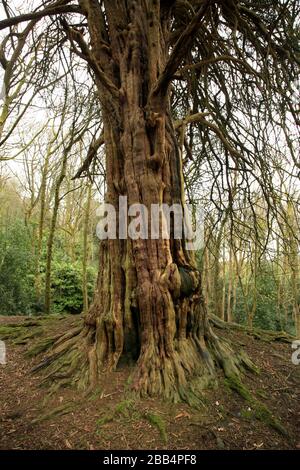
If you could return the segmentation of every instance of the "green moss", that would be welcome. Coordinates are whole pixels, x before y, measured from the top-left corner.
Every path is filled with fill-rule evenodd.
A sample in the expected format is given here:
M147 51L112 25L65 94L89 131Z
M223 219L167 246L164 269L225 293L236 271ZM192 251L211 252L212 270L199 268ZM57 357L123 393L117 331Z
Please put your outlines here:
M39 327L38 327L36 328L35 328L30 331L26 330L27 329L22 330L15 340L13 342L14 344L19 345L27 344L29 341L37 336L42 335L43 331L43 329Z
M134 401L130 399L126 400L125 400L116 405L114 412L114 414L120 415L120 414L129 416L128 415L128 411L133 407Z
M53 418L67 414L74 410L76 404L72 402L70 402L56 408L45 414L36 418L32 421L32 424L40 423Z
M99 387L96 387L90 394L88 398L89 401L93 401L100 397L101 397L102 391L103 390Z
M243 366L248 370L258 375L260 374L260 370L250 359L247 354L243 351L242 350L239 354L240 359Z
M46 338L38 342L25 352L25 357L33 357L45 351L51 347L54 341L54 339L52 338Z
M256 394L262 398L267 399L268 397L267 393L263 390L262 389L258 389L257 391L256 389Z
M250 392L242 383L238 377L234 376L230 376L225 379L225 383L228 387L236 392L246 400L246 401L251 402L252 400L252 396Z
M130 374L127 379L126 382L126 386L128 386L132 385L133 381L133 376L134 375Z
M271 412L266 405L265 405L258 401L256 401L254 410L255 414L255 417L259 420L265 423L274 429L281 434L285 436L289 436L286 430L282 424L273 416Z
M129 399L121 401L119 404L117 404L112 412L110 412L97 420L96 423L99 428L107 423L112 421L120 415L128 417L130 411L133 407L134 403L134 401L130 399Z
M19 326L18 327L5 325L6 326L0 326L0 339L3 340L9 339L13 339L20 335L22 332L23 334L23 328Z
M8 339L13 340L14 344L25 344L31 339L36 336L41 334L44 330L36 322L32 324L28 322L28 323L20 325L19 324L5 325L0 326L0 340L6 340ZM27 328L32 327L33 328Z
M281 434L285 436L289 436L286 430L280 422L273 415L266 405L265 405L251 395L250 391L243 385L238 377L234 376L230 376L225 379L225 384L229 387L236 392L250 404L253 410L254 415L259 421L263 422L274 429Z
M149 422L150 424L158 429L161 437L164 443L167 444L168 438L167 440L167 435L165 423L162 417L156 414L152 413L146 413L145 417Z
M96 422L97 426L100 427L108 423L109 422L113 421L114 417L114 415L113 413L105 415L103 418L98 419Z
M202 375L198 374L194 379L190 380L188 388L186 387L178 387L178 397L177 399L173 397L172 400L174 403L185 402L191 407L197 410L202 410L206 408L208 401L204 394L204 390L212 389L216 389L217 383L216 378L207 373L203 372Z
M249 420L253 419L254 415L253 412L253 410L245 409L247 410L242 410L241 413L241 417L242 417L247 420Z

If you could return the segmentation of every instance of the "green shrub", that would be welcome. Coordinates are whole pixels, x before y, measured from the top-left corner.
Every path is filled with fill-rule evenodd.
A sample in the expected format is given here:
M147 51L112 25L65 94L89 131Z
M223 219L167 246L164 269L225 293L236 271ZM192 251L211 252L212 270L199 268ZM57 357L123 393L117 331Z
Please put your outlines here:
M81 262L77 262L73 263L69 261L58 262L56 259L53 263L52 272L52 280L51 284L52 294L52 311L55 313L60 313L64 312L73 314L80 313L83 308L82 283L82 266ZM96 270L92 267L88 267L87 271L89 300L91 300L94 288L96 276Z
M13 223L0 227L0 315L15 315L20 314L25 315L31 313L32 307L34 300L34 255L32 246L30 228L24 226L24 221L16 219Z

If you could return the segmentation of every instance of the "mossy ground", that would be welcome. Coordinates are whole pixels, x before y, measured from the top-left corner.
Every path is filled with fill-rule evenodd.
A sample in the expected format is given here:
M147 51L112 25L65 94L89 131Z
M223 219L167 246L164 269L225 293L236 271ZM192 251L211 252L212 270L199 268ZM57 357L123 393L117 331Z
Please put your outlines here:
M233 376L225 379L225 384L231 389L236 392L251 406L253 410L253 414L257 419L270 426L276 430L284 436L288 436L288 432L266 405L256 398L252 394L248 388L242 383L242 381Z
M300 426L300 370L291 363L291 349L288 343L260 341L242 331L216 330L218 334L238 345L243 343L245 351L260 370L260 374L246 373L241 382L227 377L226 382L221 371L218 380L218 386L208 388L203 392L202 406L197 409L182 403L174 404L155 399L140 399L130 393L130 369L123 369L104 377L100 385L88 394L66 387L50 394L47 386L40 388L41 376L28 373L41 359L35 355L48 346L49 339L63 331L67 331L74 326L74 318L40 320L30 327L14 325L9 328L11 335L7 342L8 364L0 367L0 398L2 405L0 416L0 448L39 449L59 449L64 448L87 449L154 449L158 448L181 449L267 449L294 448L300 444L299 430ZM8 334L0 318L0 333ZM23 335L34 334L26 340Z

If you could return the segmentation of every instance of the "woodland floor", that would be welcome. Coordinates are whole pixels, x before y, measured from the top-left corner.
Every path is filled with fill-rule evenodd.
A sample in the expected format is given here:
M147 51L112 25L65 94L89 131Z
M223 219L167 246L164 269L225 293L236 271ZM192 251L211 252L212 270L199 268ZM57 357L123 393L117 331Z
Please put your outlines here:
M220 373L219 389L208 389L203 396L203 409L196 410L184 404L171 404L155 399L138 399L131 394L127 381L129 370L123 369L106 376L97 390L87 398L76 390L62 389L51 397L47 396L47 389L40 387L41 376L29 374L30 369L41 360L39 356L27 360L23 355L29 345L17 345L11 340L7 340L7 365L0 365L0 449L198 449L300 449L300 367L291 363L291 344L275 342L268 343L238 331L225 331L217 329L217 334L230 338L238 349L243 348L260 369L260 375L246 374L244 382L254 396L268 407L288 432L288 437L283 436L255 417L248 403L235 392L229 389ZM79 319L72 317L41 321L48 335L66 330ZM18 323L26 321L24 317L0 317L0 326L12 322ZM47 416L50 412L57 415Z

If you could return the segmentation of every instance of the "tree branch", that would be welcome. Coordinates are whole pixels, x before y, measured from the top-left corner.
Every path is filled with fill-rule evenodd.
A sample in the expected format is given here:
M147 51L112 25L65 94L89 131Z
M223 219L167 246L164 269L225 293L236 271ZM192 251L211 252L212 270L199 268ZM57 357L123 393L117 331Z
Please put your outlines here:
M89 147L87 155L82 165L78 170L74 176L73 175L72 180L74 180L80 178L83 172L88 171L89 168L100 146L104 144L104 134L101 134L97 139L92 141Z
M187 116L183 119L175 122L174 124L175 128L178 128L182 126L182 125L186 125L190 123L202 121L206 116L210 115L210 113L209 112L205 112L203 113L199 112L199 113L192 114Z
M0 30L13 26L20 23L36 19L39 19L46 16L57 15L65 13L80 13L82 12L81 8L77 5L72 4L68 5L55 4L42 10L24 14L17 16L8 18L4 20L0 21Z
M168 61L164 69L153 88L152 95L157 95L165 92L167 88L169 83L172 79L178 68L182 60L186 55L193 43L195 38L195 34L199 27L201 21L205 15L211 0L205 0L203 4L198 11L191 21L185 29L175 44L172 51Z
M63 17L60 21L73 47L75 52L81 57L86 60L92 69L99 80L107 89L113 97L119 98L119 90L105 73L101 67L98 62L93 56L92 51L90 50L88 45L85 41L81 33L75 29L70 27ZM75 46L74 41L80 47L81 53Z
M222 56L213 57L206 59L196 63L190 64L184 66L179 70L180 76L175 75L176 78L182 78L181 74L186 71L191 70L201 70L201 68L207 65L214 64L221 61L222 62L233 62L239 64L240 64L246 68L249 72L250 73L256 76L260 75L245 61L241 59L228 55L220 55Z

